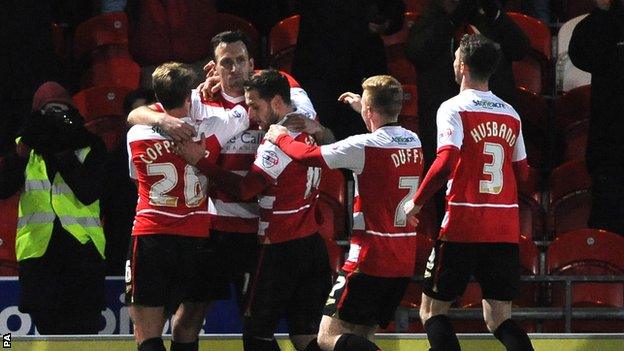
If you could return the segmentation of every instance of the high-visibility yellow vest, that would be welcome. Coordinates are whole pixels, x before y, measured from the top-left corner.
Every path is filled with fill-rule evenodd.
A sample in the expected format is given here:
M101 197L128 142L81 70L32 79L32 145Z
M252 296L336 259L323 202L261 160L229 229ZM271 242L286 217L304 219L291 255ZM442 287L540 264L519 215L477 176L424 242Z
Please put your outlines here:
M88 206L80 202L59 173L55 175L51 185L49 180L44 159L32 150L25 171L25 185L19 200L17 233L15 245L17 261L44 256L47 249L53 229L54 218L58 217L62 226L82 244L92 241L100 254L104 259L105 238L100 219L99 199ZM75 151L76 155L82 164L91 149L87 147Z

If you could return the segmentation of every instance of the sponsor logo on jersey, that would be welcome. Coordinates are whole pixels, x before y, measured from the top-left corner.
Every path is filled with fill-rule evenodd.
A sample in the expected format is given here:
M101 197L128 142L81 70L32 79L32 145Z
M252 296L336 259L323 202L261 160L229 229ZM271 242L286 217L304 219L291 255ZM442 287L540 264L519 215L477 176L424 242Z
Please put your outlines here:
M494 102L486 100L473 100L473 104L476 106L488 109L492 109L496 108L500 109L501 108L505 108L505 104L498 102Z
M152 131L155 133L159 134L165 138L170 139L170 136L159 126L152 126Z
M262 162L263 166L267 168L271 168L279 164L279 159L277 154L273 151L265 151L262 156Z
M401 144L405 144L417 141L415 137L411 137L395 136L396 137L392 137L392 142L398 143Z
M243 115L240 111L234 110L233 109L231 113L232 117L239 119L237 118L239 118L243 116Z

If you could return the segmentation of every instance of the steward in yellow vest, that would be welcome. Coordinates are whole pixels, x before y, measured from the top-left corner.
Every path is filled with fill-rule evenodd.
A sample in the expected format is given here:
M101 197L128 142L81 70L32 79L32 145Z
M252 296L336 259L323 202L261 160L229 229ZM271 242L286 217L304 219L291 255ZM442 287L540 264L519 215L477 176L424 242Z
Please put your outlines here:
M106 151L101 139L86 130L82 119L64 88L53 82L47 82L38 89L33 100L33 113L25 120L13 154L8 155L0 167L0 198L7 198L20 191L16 240L16 255L19 266L20 296L20 311L29 313L40 334L94 334L101 329L101 311L104 306L104 261L105 239L100 218L100 206L99 201L105 171Z

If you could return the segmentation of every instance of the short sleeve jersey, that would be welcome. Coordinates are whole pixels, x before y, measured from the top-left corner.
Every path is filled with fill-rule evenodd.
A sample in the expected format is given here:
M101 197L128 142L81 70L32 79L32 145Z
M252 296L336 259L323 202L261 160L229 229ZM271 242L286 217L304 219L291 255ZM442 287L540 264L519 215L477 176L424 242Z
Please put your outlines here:
M349 256L343 268L348 271L358 270L366 274L383 277L411 277L414 272L417 240L415 228L408 224L403 208L404 203L413 197L420 183L423 167L423 157L420 140L416 134L399 126L385 126L371 133L353 136L341 141L321 147L321 154L330 168L347 168L353 171L356 188L354 207L354 221Z
M207 179L194 167L189 165L181 158L173 153L172 144L155 126L136 125L129 130L127 140L130 165L130 176L138 181L139 198L132 235L157 234L175 234L187 236L208 236L209 224L209 217L207 209ZM202 112L205 118L199 119L188 117L183 119L186 123L194 124L199 134L207 137L204 141L208 157L215 163L222 144L235 134L248 127L248 119L244 109L240 107L226 113L214 113ZM153 108L159 111L165 111L160 104L154 104ZM191 96L198 96L195 90Z
M458 242L504 242L517 243L519 239L519 220L516 181L512 163L526 158L526 154L519 115L511 106L490 92L467 89L442 104L437 113L438 150L448 147L457 147L460 151L459 160L450 176L447 189L447 209L441 230L441 237L449 241Z
M127 139L130 159L130 176L137 180L139 197L132 234L134 236L152 234L172 234L185 236L202 237L208 237L209 216L207 210L207 179L195 167L188 165L186 161L173 152L172 143L159 133L156 128L144 125L135 125L129 130Z
M257 201L253 200L247 201L241 201L218 189L214 188L210 195L209 204L209 210L211 217L211 228L224 232L253 233L258 232L258 222L259 210ZM257 125L253 124L245 130L230 138L223 146L218 163L223 169L245 176L254 162L259 145L265 133L258 129ZM297 107L298 112L302 112L312 119L316 119L316 113L306 93L290 75L281 72L289 80L292 105ZM231 97L222 92L214 101L204 101L205 104L228 111L236 106L242 106L246 108L244 97Z
M251 171L262 175L270 185L257 197L260 211L258 234L260 243L267 244L273 244L306 237L318 232L318 226L315 216L315 207L319 194L318 188L321 174L321 169L317 167L308 167L294 161L275 145L265 140L259 147ZM311 145L315 143L312 137L304 133L291 133L294 139Z

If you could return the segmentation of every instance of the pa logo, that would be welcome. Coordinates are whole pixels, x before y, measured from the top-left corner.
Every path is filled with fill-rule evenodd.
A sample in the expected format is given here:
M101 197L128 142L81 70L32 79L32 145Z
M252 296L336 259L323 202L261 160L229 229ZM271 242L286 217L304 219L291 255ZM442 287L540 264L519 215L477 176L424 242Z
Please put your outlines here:
M5 348L11 348L11 333L6 333L8 334L3 334L2 339L2 347Z
M262 158L262 163L265 168L271 168L279 164L279 159L277 154L273 151L267 151L263 153Z

